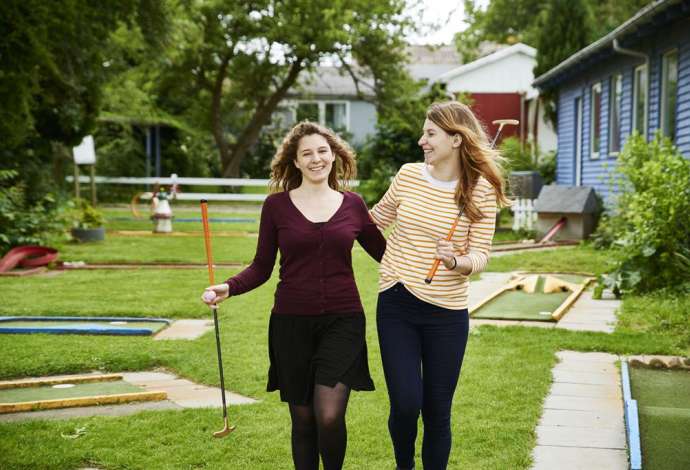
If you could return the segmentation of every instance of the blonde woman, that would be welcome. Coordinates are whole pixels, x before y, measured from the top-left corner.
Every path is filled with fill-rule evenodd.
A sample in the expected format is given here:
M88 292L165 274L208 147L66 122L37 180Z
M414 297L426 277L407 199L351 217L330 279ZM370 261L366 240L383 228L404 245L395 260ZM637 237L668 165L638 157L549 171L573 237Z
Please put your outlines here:
M507 204L501 170L482 126L467 106L456 101L433 104L428 110L419 142L424 154L424 162L403 165L386 193L370 214L379 227L384 229L395 223L380 268L379 295L377 309L377 324L382 360L390 401L389 429L398 469L412 469L415 465L415 446L418 418L421 412L424 425L422 457L424 470L441 470L447 467L451 445L450 417L452 400L459 376L468 336L468 277L483 270L487 263L495 225L497 204ZM435 259L440 259L442 264L431 284L424 282L428 271ZM444 240L460 210L462 216L451 240Z
M215 292L218 301L250 291L268 280L274 267L276 256L280 251L280 272L269 327L269 356L268 391L280 390L281 400L288 403L292 422L292 450L294 466L298 470L319 470L319 455L325 470L342 469L346 447L345 416L350 390L373 390L374 386L369 373L365 337L365 317L352 270L351 252L355 239L375 260L380 261L386 246L385 239L369 217L367 206L358 194L341 190L341 182L355 177L355 156L350 147L329 129L310 122L301 122L288 133L271 164L273 193L265 201L262 211L256 256L250 266L224 283L206 288Z

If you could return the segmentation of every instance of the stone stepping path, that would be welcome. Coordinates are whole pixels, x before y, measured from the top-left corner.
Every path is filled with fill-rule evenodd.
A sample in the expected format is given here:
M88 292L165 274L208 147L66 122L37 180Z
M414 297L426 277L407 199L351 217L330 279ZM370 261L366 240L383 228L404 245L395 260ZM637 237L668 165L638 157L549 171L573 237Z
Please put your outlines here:
M154 336L154 340L193 340L198 338L207 332L213 329L213 320L189 320L175 320L171 325L164 329Z
M162 410L192 408L222 408L222 402L219 388L202 385L180 378L169 372L152 371L148 372L128 372L120 373L125 381L143 388L147 391L165 391L168 396L167 400L150 402L130 403L119 405L93 406L16 413L0 414L0 422L6 422L41 419L66 419L95 416L123 416L149 410ZM257 404L257 400L226 390L226 399L228 406L235 405ZM54 377L69 378L75 375L63 375ZM86 374L77 374L81 376Z
M537 445L533 451L534 463L531 470L628 470L628 462L620 374L616 364L619 356L602 353L584 353L561 350L557 355L560 361L553 369L553 382L550 392L545 401L541 418L537 428Z

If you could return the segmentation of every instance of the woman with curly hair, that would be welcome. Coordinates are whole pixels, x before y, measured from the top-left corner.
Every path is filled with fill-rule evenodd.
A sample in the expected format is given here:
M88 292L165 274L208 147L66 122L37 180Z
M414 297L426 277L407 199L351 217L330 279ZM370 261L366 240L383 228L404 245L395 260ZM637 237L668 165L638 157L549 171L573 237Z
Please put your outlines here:
M269 326L269 356L268 391L280 390L281 400L288 403L292 422L292 452L296 470L318 470L320 455L324 470L342 469L346 446L345 416L350 390L374 390L374 385L369 373L365 335L365 319L352 268L351 252L355 239L377 261L381 260L387 242L369 217L367 207L359 195L341 189L356 173L355 155L348 145L329 129L310 122L300 122L288 133L272 162L272 193L263 204L256 255L250 266L224 283L207 287L218 296L210 304L250 291L268 280L272 272L278 250L280 254L279 280Z
M424 153L424 162L403 165L386 193L370 212L372 217L382 230L395 223L380 268L377 322L382 361L390 401L389 428L398 469L412 469L415 465L415 446L418 419L421 411L424 427L422 458L424 470L442 470L447 467L451 445L450 412L468 337L468 294L469 276L482 270L486 266L495 226L497 204L508 204L498 154L491 147L482 126L469 108L457 101L433 104L427 112L419 144ZM427 274L435 259L440 259L443 265L431 282L426 282ZM450 242L445 239L459 212L461 216Z

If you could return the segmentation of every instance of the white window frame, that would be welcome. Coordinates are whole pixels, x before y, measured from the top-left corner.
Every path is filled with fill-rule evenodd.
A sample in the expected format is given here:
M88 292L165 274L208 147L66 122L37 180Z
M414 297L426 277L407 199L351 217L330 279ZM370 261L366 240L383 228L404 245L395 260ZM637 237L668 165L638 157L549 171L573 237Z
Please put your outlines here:
M576 120L575 143L575 159L574 180L575 186L582 186L582 145L583 123L584 118L583 113L583 96L580 96L575 99L574 106L575 106Z
M671 55L676 55L676 67L678 76L676 78L677 82L676 97L676 106L677 108L678 90L678 81L680 73L679 66L679 54L678 49L672 49L662 55L662 67L660 93L660 112L659 119L660 117L659 127L664 135L669 136L669 129L664 129L666 108L667 104L666 99L667 73L667 57ZM675 114L676 109L670 111ZM674 125L678 123L674 121ZM672 132L676 132L674 128Z
M351 121L350 102L346 100L293 100L291 104L293 120L296 124L297 120L297 109L300 104L318 104L318 109L319 119L318 123L321 125L326 126L325 119L326 121L326 104L345 104L345 130L350 133L351 125Z
M608 156L617 156L619 153L621 148L622 128L622 107L623 85L623 75L619 73L612 75L609 84L609 104L608 143ZM616 86L617 82L620 83L620 93L617 111L618 140L617 144L618 150L613 150L612 127L613 129L613 115L612 111L616 105Z
M594 160L600 157L602 123L601 118L602 90L601 82L597 82L590 87L590 94L589 141L590 159ZM594 135L595 127L595 118L598 118L599 122L599 141L596 149L595 147ZM599 105L598 109L595 109L595 93L598 93L599 97Z
M633 75L633 101L632 124L632 129L639 131L645 140L647 139L648 121L649 97L649 72L647 63L642 65L635 67ZM638 71L643 71L646 83L644 108L643 113L643 129L638 129L636 126L637 117L639 88Z

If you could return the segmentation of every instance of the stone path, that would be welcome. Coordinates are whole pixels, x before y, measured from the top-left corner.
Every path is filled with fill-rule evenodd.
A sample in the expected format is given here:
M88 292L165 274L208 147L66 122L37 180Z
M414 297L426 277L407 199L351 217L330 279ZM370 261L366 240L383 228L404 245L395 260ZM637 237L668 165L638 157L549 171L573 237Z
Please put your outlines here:
M620 375L616 363L618 356L602 353L586 353L563 351L556 353L560 361L553 369L553 384L544 404L543 412L537 428L537 445L533 451L534 464L531 470L628 470L628 463Z
M209 407L218 408L222 407L221 396L219 388L200 385L167 372L152 371L150 372L127 372L121 373L124 381L141 387L148 391L165 391L168 396L167 400L148 402L130 403L119 405L114 405L79 407L40 411L0 414L0 422L6 422L41 419L67 419L94 416L122 416L148 410L161 410L191 408L205 408ZM226 390L226 400L228 405L241 405L257 403L257 400ZM72 377L75 375L65 375L60 377ZM81 376L89 374L77 374Z
M213 320L175 320L172 324L155 335L153 340L193 340L198 338L208 331L213 329Z

